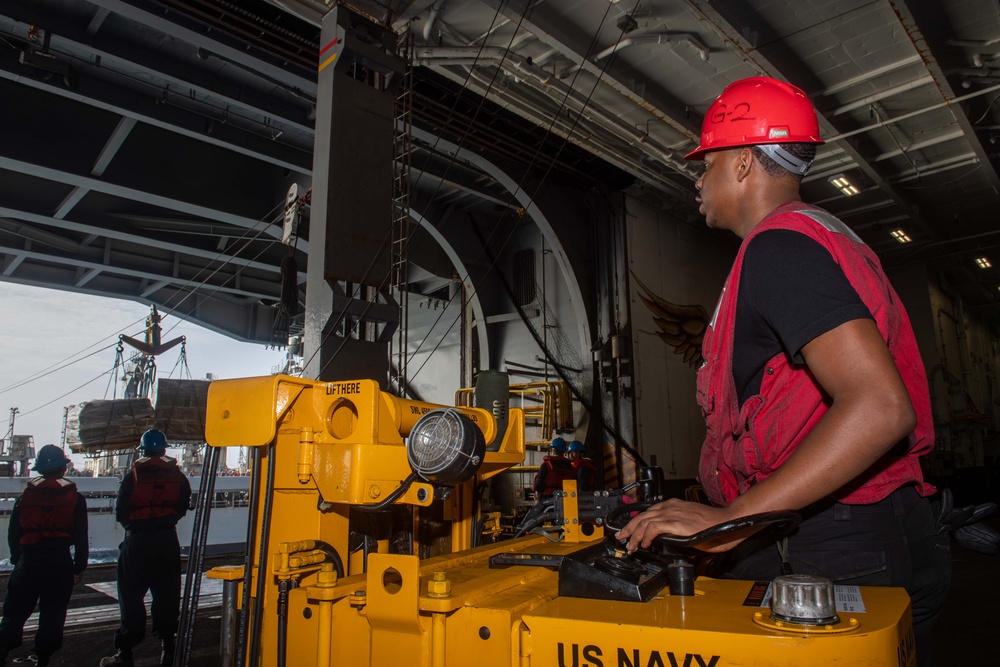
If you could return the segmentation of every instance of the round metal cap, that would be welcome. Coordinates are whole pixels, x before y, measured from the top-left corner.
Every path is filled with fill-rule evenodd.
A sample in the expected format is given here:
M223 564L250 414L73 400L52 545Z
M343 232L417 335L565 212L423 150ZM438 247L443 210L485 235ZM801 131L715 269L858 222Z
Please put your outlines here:
M840 623L836 612L834 588L832 581L822 577L809 575L784 575L774 579L772 586L771 617L776 620L806 625L822 625Z

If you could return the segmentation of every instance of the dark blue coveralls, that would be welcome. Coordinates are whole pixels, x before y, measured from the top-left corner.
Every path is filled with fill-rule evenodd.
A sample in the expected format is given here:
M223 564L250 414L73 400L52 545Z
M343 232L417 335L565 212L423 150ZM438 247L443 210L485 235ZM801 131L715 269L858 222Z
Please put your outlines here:
M87 502L74 488L72 492L75 496L71 526L66 534L55 536L32 536L31 522L22 507L23 495L15 502L9 523L8 542L14 568L9 578L3 606L3 618L0 624L0 655L6 656L7 652L21 645L25 623L39 603L39 624L35 635L33 652L38 656L40 664L46 664L49 657L61 648L68 604L73 591L74 577L86 569L89 556ZM26 511L51 512L51 507L43 506ZM74 554L69 553L72 545Z
M116 519L126 529L125 538L121 544L117 568L117 584L121 617L120 626L115 634L115 647L129 651L141 642L145 636L146 614L143 598L148 590L152 596L151 612L153 635L171 644L177 630L180 602L181 569L180 548L175 526L188 510L191 492L190 483L175 464L162 473L165 481L171 484L179 483L180 488L175 499L150 518L135 518L146 513L138 504L149 505L137 496L134 470L124 477L116 501Z

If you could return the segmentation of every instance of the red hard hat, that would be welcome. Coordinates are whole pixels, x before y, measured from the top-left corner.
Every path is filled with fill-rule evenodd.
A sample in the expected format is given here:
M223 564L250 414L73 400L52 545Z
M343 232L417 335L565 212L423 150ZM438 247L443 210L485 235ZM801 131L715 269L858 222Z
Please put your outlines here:
M700 145L685 157L690 160L701 160L708 151L760 144L793 143L807 143L822 144L815 108L802 90L788 83L767 77L751 77L731 83L710 106L703 122Z

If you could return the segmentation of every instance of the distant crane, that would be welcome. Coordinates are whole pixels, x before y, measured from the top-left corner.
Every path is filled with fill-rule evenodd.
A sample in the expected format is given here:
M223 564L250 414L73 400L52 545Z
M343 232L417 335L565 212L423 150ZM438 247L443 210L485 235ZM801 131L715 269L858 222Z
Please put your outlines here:
M162 327L160 325L162 318L154 304L146 321L145 342L123 334L119 336L118 355L116 367L122 360L125 343L137 350L139 354L134 354L129 361L123 375L125 386L125 399L149 397L156 380L156 368L155 357L179 344L182 344L181 356L186 369L186 350L184 349L185 337L181 336L165 343L161 342Z

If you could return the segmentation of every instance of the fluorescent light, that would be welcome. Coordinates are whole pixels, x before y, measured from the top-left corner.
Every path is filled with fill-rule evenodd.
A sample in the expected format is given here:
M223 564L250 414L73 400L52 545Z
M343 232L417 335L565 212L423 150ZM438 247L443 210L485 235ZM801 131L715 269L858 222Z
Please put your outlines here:
M984 269L991 268L992 264L986 257L980 257L975 259L975 263L981 268Z
M841 173L830 178L829 181L836 187L846 196L850 197L859 194L859 189L848 180L846 176Z
M898 228L890 231L890 235L896 240L900 243L908 243L912 241L911 236L910 238L902 228Z

